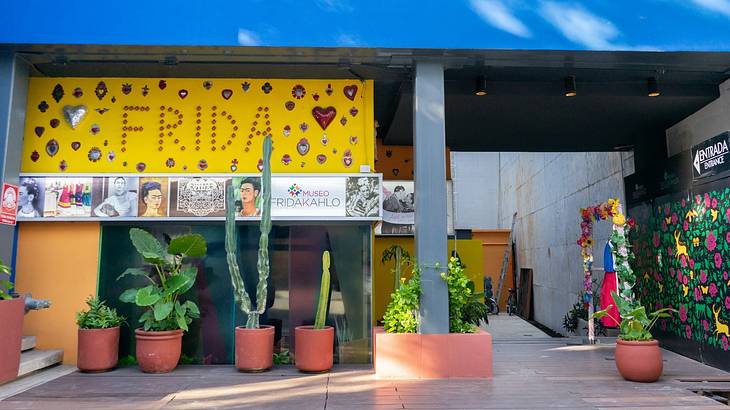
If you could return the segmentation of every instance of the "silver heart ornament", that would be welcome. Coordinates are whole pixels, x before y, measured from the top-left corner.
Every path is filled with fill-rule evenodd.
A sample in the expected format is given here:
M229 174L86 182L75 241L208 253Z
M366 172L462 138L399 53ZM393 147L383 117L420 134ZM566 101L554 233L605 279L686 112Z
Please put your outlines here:
M87 114L87 107L84 105L70 106L72 105L65 105L63 109L64 118L71 127L72 129L76 129L81 122Z

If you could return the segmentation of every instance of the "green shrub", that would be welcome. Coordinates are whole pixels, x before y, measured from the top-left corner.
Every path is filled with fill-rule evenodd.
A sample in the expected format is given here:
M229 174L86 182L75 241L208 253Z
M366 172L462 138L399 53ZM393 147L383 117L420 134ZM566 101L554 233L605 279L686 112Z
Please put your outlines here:
M97 298L91 296L85 301L89 309L76 313L76 322L80 329L100 329L113 328L121 325L124 321L124 317L117 314L116 309L106 306L105 302Z
M12 294L11 290L13 289L13 283L6 279L0 279L0 300L8 300L12 298ZM11 272L9 267L3 263L0 258L0 274L5 274L9 276Z
M468 304L473 293L474 285L466 275L464 270L458 258L452 257L449 262L447 272L441 272L441 278L445 280L447 284L449 299L449 331L452 333L474 333L476 330L475 326L464 319L464 312Z
M384 328L387 333L414 333L417 331L419 306L420 296L422 291L420 281L420 273L416 267L412 276L407 282L405 278L401 278L402 285L391 295L391 301L388 305L384 317Z

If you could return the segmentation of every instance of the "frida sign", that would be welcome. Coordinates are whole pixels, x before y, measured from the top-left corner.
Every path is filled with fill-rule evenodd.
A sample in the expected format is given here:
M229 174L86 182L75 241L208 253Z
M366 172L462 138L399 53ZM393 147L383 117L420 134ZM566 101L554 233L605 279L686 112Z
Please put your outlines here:
M730 132L723 133L692 147L693 169L693 175L694 179L698 179L718 174L730 169L730 150L729 146Z

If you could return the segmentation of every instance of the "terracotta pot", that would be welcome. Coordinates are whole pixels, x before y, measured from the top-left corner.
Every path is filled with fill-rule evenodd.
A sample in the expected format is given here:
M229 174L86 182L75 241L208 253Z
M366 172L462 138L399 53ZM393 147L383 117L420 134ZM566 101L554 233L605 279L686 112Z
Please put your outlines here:
M250 372L261 372L267 370L273 366L273 347L275 330L273 326L263 325L256 329L248 329L244 327L235 327L235 366L239 371Z
M81 372L103 372L111 370L117 365L118 359L118 350L120 331L120 326L103 329L78 329L78 335L77 366Z
M298 369L303 372L324 372L330 370L333 365L334 328L330 326L326 326L322 329L316 329L312 326L299 326L295 328L295 341L296 345L295 360L295 364Z
M619 372L626 380L638 382L654 382L660 378L663 369L662 354L657 340L643 341L624 341L618 338L616 344L615 358L616 366Z
M15 379L18 375L20 360L22 336L22 327L23 323L25 302L23 298L18 297L10 300L0 300L0 384Z
M180 358L181 352L181 346L183 331L180 329L169 331L144 331L140 329L135 329L136 341L136 357L141 371L148 373L166 373L175 369Z

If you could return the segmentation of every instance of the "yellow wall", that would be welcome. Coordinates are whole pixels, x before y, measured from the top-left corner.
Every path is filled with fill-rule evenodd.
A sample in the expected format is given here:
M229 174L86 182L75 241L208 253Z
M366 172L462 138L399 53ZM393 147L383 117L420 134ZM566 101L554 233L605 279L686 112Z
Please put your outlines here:
M392 260L383 264L381 260L383 251L389 247L396 244L401 246L414 256L414 237L396 237L380 236L375 238L373 250L373 285L372 303L373 315L372 320L374 324L381 320L387 306L390 301L390 296L393 291L393 275L391 271L395 266ZM475 240L458 240L457 251L466 267L466 273L469 278L474 281L477 292L483 292L483 258L481 241ZM449 256L454 248L454 241L450 240L448 244ZM410 271L402 276L410 277Z
M100 225L96 222L79 222L53 223L21 222L19 226L18 247L16 262L16 285L19 293L32 293L35 298L51 299L52 305L50 309L30 312L25 316L23 334L36 336L38 349L57 348L64 348L64 364L75 364L77 353L77 327L75 323L75 313L85 308L85 300L88 296L96 294L98 265L98 254L100 235Z
M373 81L293 79L79 78L35 78L30 79L21 171L31 173L136 173L138 163L146 165L141 172L154 173L258 173L257 164L262 155L262 140L269 132L273 137L272 171L276 173L327 173L360 172L360 165L374 166ZM63 114L67 107L85 106L86 114L74 130ZM334 117L324 130L315 119L314 109L335 111ZM310 149L302 155L296 147L301 139L307 139ZM57 153L46 148L53 139L58 145ZM64 90L58 102L53 94L54 89ZM106 93L94 93L101 83L106 87ZM267 84L272 87L268 94L261 88ZM345 88L355 90L354 94L345 95ZM291 158L287 165L282 160L285 154ZM303 87L304 95L294 94ZM287 125L291 131L287 136L284 131ZM102 154L98 160L91 152ZM107 158L110 152L114 153L112 161ZM73 95L76 89L80 90L80 96ZM301 124L307 124L306 131L300 128ZM66 169L58 168L63 160ZM342 161L346 155L353 161ZM96 124L98 132L90 132ZM242 84L250 85L245 92ZM203 160L207 168L198 165ZM175 164L167 165L170 158Z

